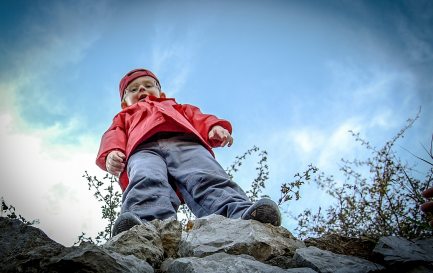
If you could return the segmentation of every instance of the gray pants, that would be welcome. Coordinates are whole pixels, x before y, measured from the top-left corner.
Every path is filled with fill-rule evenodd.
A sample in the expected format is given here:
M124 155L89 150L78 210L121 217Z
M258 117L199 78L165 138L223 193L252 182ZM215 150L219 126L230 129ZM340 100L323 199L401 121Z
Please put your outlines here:
M200 217L212 214L217 214L232 218L240 218L245 210L253 205L242 189L230 179L224 170L206 149L189 136L181 135L164 139L159 139L141 144L128 159L127 171L130 182L123 194L122 205L122 213L128 211L134 213L143 220L166 219L173 216L175 217L180 201L169 182L173 182L179 189L186 203L196 217Z

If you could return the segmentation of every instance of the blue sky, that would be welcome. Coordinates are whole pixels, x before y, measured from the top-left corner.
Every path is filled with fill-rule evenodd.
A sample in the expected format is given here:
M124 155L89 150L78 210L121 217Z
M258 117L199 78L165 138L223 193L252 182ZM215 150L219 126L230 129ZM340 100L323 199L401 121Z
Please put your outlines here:
M218 159L225 168L238 156L254 145L269 152L270 179L265 192L275 200L279 197L279 187L312 162L327 173L336 174L340 159L366 156L347 131L353 129L379 147L421 109L421 116L398 146L396 152L409 161L415 161L403 148L423 156L422 144L427 146L433 132L433 80L433 3L429 1L336 1L3 1L0 5L0 88L2 96L0 103L0 139L2 154L0 194L27 218L39 218L41 228L52 238L67 245L72 243L83 230L93 236L105 224L100 221L99 206L88 190L82 175L86 169L95 176L104 174L94 164L100 138L120 109L118 82L127 71L139 67L148 68L157 74L165 92L179 102L197 105L204 111L232 121L235 144L230 148L215 150ZM306 187L301 201L283 208L297 214L303 209L326 205L329 200L314 187ZM247 191L255 168L253 156L236 177L236 181ZM294 222L287 217L283 225L292 230ZM418 164L421 174L425 166Z

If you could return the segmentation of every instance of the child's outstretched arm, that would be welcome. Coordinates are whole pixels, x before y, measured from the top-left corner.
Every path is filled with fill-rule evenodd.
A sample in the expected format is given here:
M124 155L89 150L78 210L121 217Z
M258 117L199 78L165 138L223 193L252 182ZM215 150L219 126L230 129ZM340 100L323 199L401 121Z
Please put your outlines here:
M217 116L202 113L198 107L192 105L186 104L182 104L182 110L185 115L192 125L199 133L203 138L203 139L209 143L211 147L222 147L227 145L231 146L233 142L233 139L231 135L232 131L232 127L230 123L226 120L215 117Z
M228 130L219 125L215 125L217 126L212 127L208 134L208 138L211 143L214 147L218 146L223 147L227 145L227 143L229 148L233 143L233 138Z
M114 150L109 153L106 159L106 168L109 173L113 175L118 177L123 171L125 167L125 161L126 157L124 153L120 151L116 150Z
M113 122L109 129L105 132L101 139L101 143L97 158L96 163L100 168L114 175L118 175L124 170L126 157L126 136L124 128L123 115L118 114L113 120Z

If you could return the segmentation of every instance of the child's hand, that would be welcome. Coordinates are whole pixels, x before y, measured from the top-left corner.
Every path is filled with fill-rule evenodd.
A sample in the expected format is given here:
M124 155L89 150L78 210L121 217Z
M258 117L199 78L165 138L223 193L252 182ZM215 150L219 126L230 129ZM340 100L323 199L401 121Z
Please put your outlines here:
M420 206L421 210L426 214L427 218L430 222L429 222L432 227L433 227L433 201L431 200L429 201L427 201ZM432 198L433 196L433 187L429 188L422 192L422 195L426 198Z
M223 126L216 125L209 131L208 138L211 145L215 147L218 146L223 147L227 145L227 143L229 148L231 146L233 142L233 138L229 132L229 131L222 127Z
M118 177L123 171L125 167L125 163L124 162L126 157L124 153L120 151L116 150L114 150L109 153L106 159L106 168L109 173Z

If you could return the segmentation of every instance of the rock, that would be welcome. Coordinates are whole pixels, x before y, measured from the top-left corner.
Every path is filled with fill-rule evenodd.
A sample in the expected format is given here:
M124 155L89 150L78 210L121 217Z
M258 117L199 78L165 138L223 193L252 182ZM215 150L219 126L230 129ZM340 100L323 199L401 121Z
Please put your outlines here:
M164 258L164 249L158 232L154 225L148 222L141 225L136 225L129 230L121 233L113 237L104 244L103 248L126 255L133 255L140 259L144 260L155 267L159 267Z
M201 258L193 257L179 258L173 261L168 267L167 273L214 273L237 272L251 272L274 273L285 273L289 272L296 273L296 272L303 273L315 273L315 271L309 268L291 269L289 271L278 267L265 264L255 260L253 257L246 255L231 255L224 253L217 253Z
M169 267L174 260L173 258L167 258L161 265L159 271L160 272L167 272Z
M4 217L0 217L0 272L42 272L38 269L41 261L48 257L56 255L62 251L65 247L49 238L46 234L39 229L25 224L18 220L13 220Z
M376 264L364 259L356 257L338 254L335 254L329 251L324 250L311 246L307 248L297 249L294 258L295 261L298 266L304 266L309 267L321 273L355 273L378 272L384 269L384 267L378 264Z
M288 269L284 272L293 273L316 273L318 272L310 268L306 267L300 267L298 268L294 268Z
M146 262L132 255L126 256L110 251L89 243L85 243L77 247L68 248L58 255L46 260L41 263L42 272L87 272L116 273L126 272L135 273L153 273L154 271L152 267Z
M34 227L26 225L18 220L11 220L7 218L0 218L0 272L4 273L11 272L95 272L107 273L128 272L142 272L149 273L154 272L151 266L145 262L133 256L126 256L103 249L95 245L89 244L83 244L77 247L66 248L47 237L45 233Z
M433 259L433 238L426 238L428 239L424 239L414 240L414 243L419 247L425 251L425 253L430 261Z
M405 271L399 270L392 271L394 272L398 272L413 273L433 273L433 269L431 267L430 269L425 266L421 265L415 265L409 269L402 269Z
M433 273L433 238L418 240L408 240L397 237L382 237L374 249L375 258L380 258L386 267L358 257L338 254L312 246L306 247L304 243L295 239L290 232L283 228L257 222L252 220L228 219L222 216L212 215L194 221L191 231L182 233L180 223L173 219L161 221L157 220L137 226L112 238L102 246L86 243L71 247L65 247L50 239L39 229L24 224L20 221L0 217L0 273L21 272L37 273L44 272L92 272L96 273L139 272L150 273L171 272L260 272L325 273L332 272L339 273L378 272ZM330 235L314 240L308 240L307 244L313 244L338 252L355 255L365 254L370 245L365 248L364 242L335 235Z
M367 238L354 238L343 236L336 234L329 234L323 236L319 238L309 238L303 241L308 246L314 246L320 249L330 251L334 253L339 254L355 256L370 260L372 260L372 252L377 242L374 240Z
M223 252L236 255L241 254L246 254L252 256L257 260L265 262L279 256L291 257L296 249L305 247L304 243L295 239L291 233L282 227L276 227L269 224L263 224L253 220L229 219L219 215L211 215L194 221L194 225L191 231L183 234L179 249L179 254L184 257L186 256L203 257L219 252Z
M278 257L271 258L271 259L266 261L266 263L272 265L280 267L286 269L296 267L296 264L291 256L276 256Z
M409 267L412 265L428 265L433 266L433 238L415 241L411 241L404 238L392 236L385 237L381 237L373 251L373 253L383 259L384 263L393 268Z
M163 246L164 254L164 258L174 258L178 257L178 250L182 235L182 226L180 222L174 219L168 219L163 221L159 220L153 220L151 223L155 226L158 231Z

